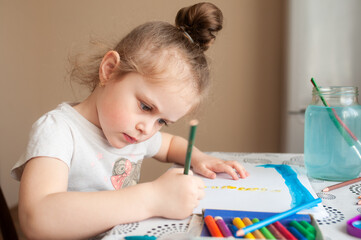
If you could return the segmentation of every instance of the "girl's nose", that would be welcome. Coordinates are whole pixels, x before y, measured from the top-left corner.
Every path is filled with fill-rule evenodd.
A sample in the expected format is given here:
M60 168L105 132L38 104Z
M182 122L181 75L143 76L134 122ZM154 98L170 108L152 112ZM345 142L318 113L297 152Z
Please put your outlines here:
M150 133L151 132L152 124L145 122L140 122L136 124L136 130L138 130L141 134L146 135Z

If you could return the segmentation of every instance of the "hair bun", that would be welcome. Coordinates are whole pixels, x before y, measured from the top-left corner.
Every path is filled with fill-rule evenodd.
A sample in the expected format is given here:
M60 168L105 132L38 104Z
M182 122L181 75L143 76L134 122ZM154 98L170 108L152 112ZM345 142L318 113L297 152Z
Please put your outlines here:
M180 9L177 14L175 21L176 26L182 29L188 33L196 44L198 44L203 51L207 50L214 41L216 37L216 33L222 29L223 17L221 10L218 7L211 3L204 2Z

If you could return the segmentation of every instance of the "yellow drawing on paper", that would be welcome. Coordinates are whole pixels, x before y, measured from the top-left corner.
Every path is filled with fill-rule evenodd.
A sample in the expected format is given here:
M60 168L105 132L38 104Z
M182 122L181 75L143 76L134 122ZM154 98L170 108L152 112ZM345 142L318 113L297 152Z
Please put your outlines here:
M248 191L267 192L265 191L274 192L280 192L283 190L279 189L275 189L259 188L254 187L252 188L246 187L248 188L242 187L233 186L229 185L225 185L227 186L205 186L205 189L209 189L222 190L231 190Z

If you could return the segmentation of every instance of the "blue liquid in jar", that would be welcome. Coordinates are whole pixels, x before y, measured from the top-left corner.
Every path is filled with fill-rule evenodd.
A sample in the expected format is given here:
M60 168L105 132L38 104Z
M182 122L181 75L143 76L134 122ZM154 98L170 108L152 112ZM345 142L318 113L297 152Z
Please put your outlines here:
M329 107L314 105L309 105L306 110L305 117L305 128L304 155L305 165L309 176L314 178L335 181L346 181L358 177L361 170L361 160L354 148L361 154L361 145L351 138L353 147L346 141L344 137L337 128L330 116L330 109L334 108L341 119L345 124L357 138L361 138L361 106L357 105L337 107ZM342 126L342 130L348 134Z

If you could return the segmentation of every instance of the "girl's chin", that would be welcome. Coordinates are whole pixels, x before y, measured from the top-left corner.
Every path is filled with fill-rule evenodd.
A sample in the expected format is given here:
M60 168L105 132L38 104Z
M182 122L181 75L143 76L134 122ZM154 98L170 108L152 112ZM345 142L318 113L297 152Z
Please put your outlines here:
M110 141L108 139L109 144L113 147L119 149L126 147L128 145L130 145L130 143L128 143L120 141L117 139L118 140Z

